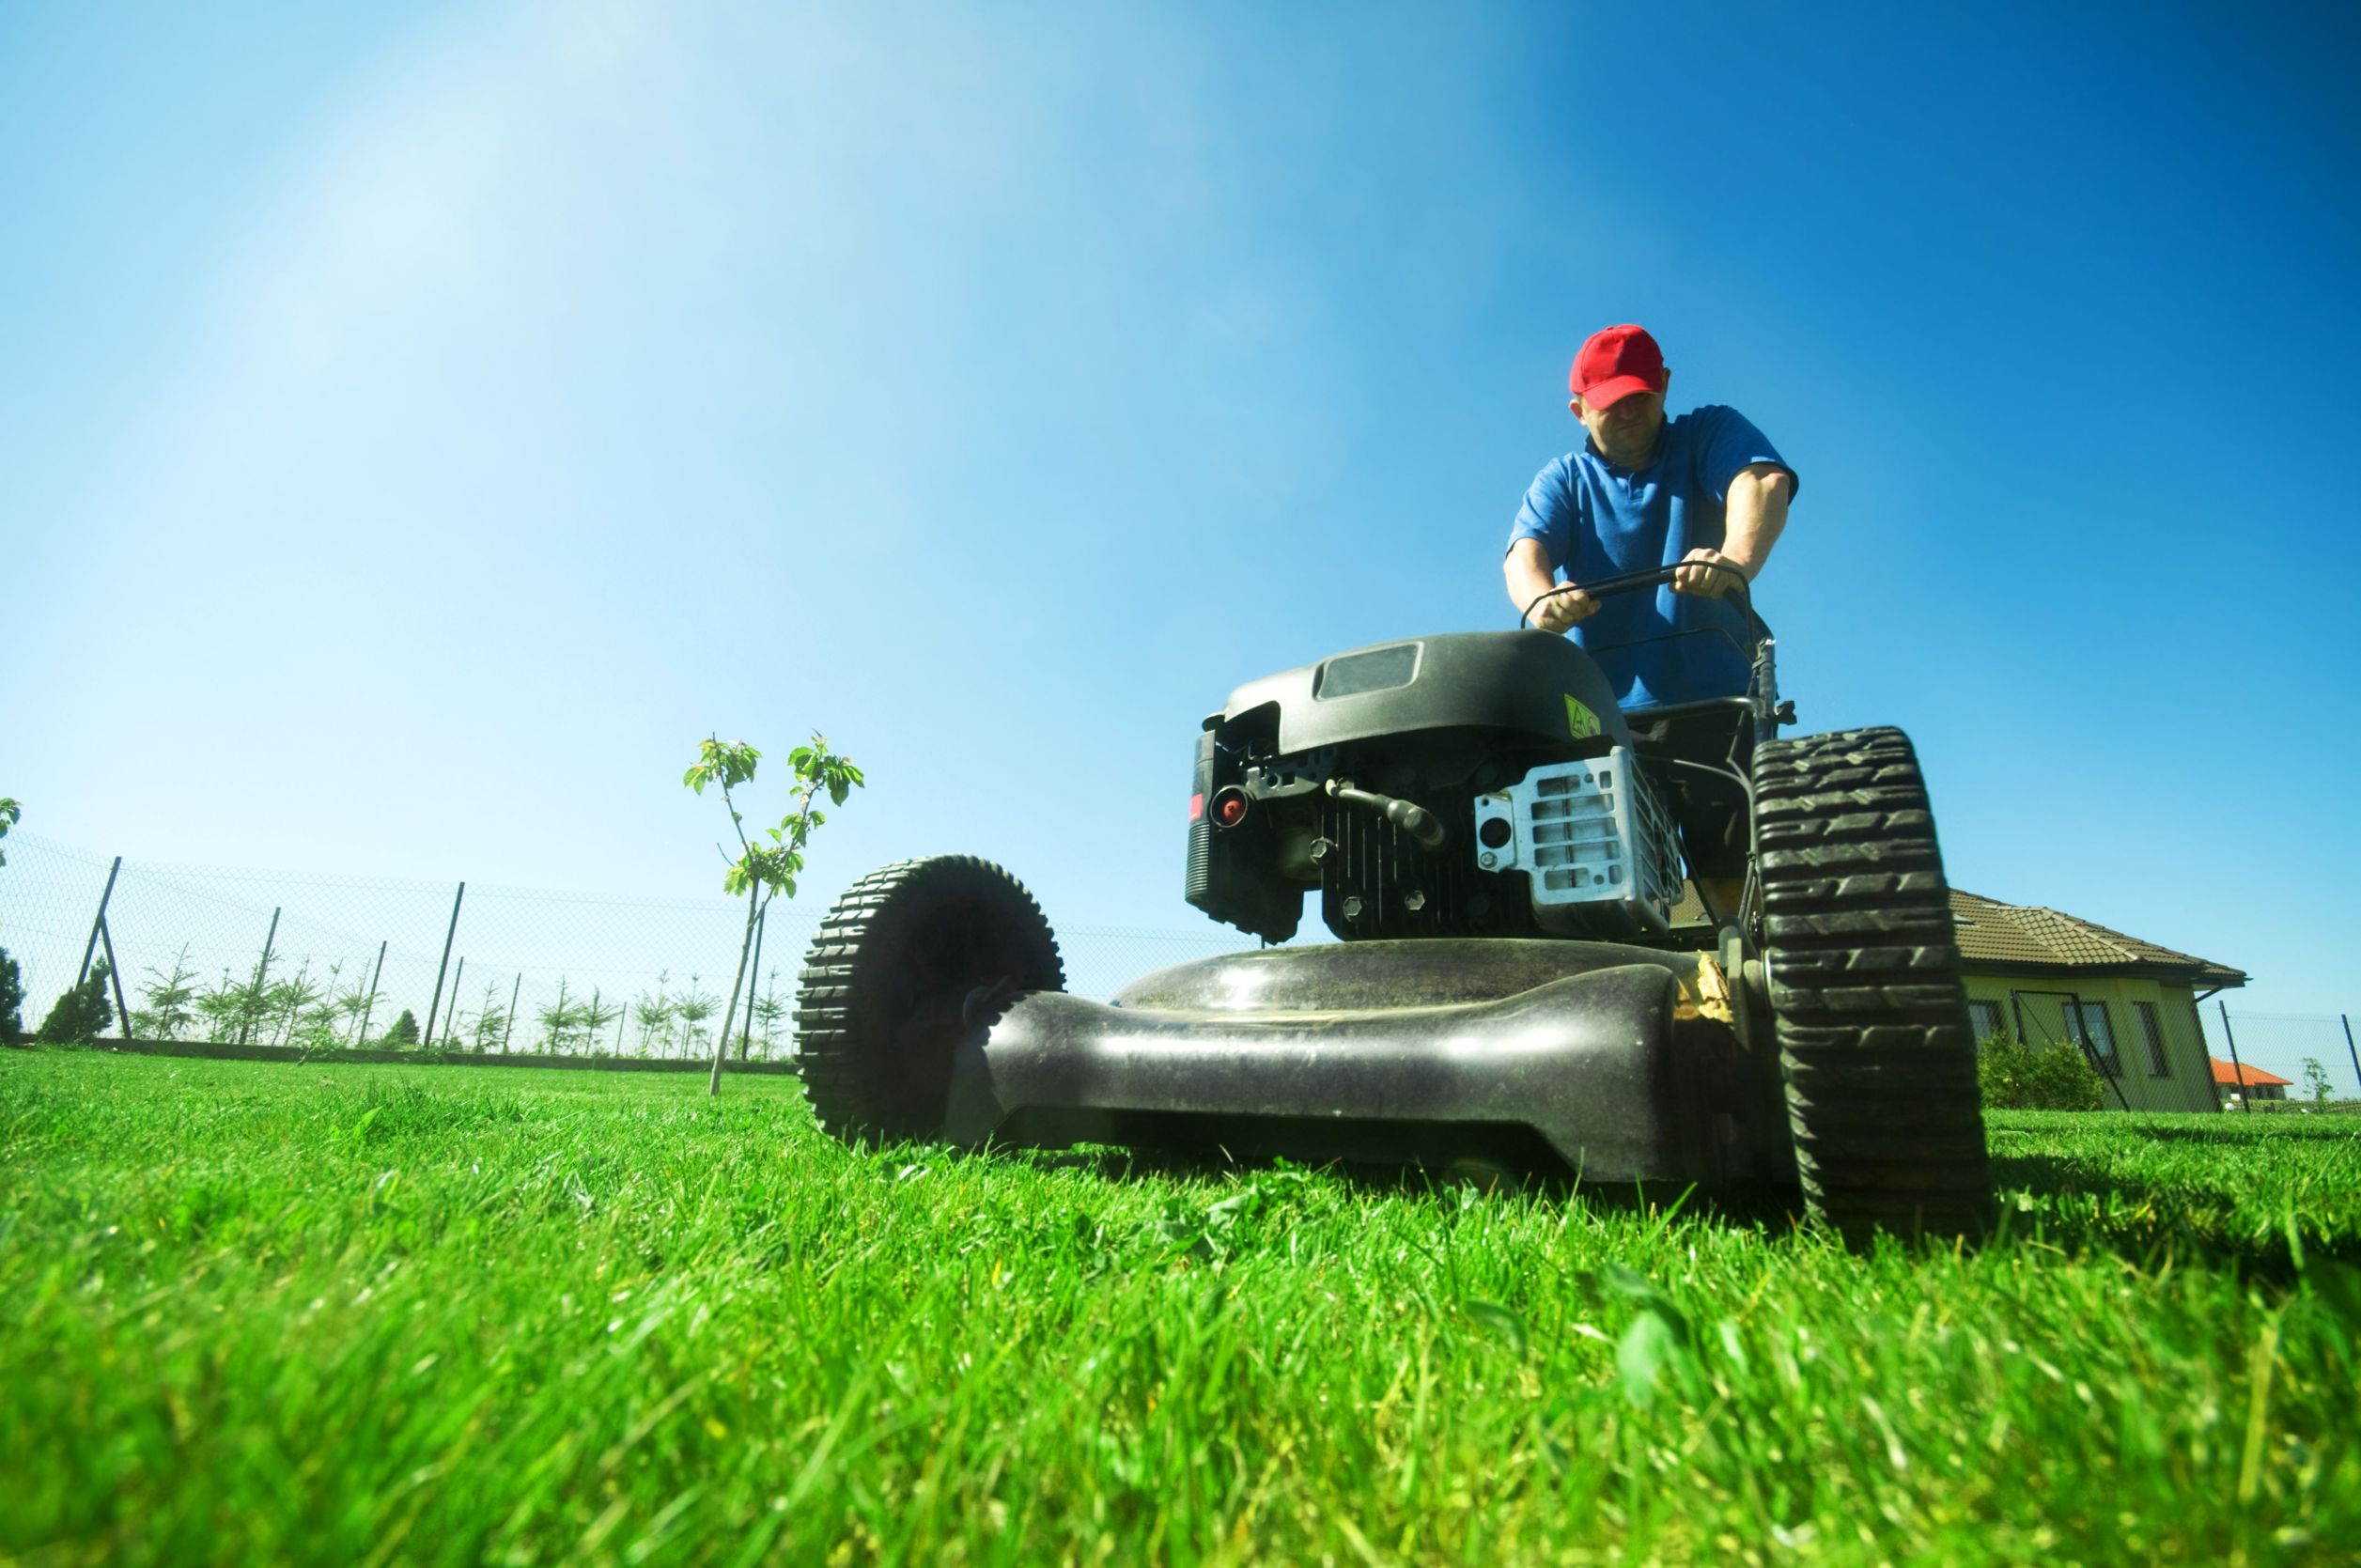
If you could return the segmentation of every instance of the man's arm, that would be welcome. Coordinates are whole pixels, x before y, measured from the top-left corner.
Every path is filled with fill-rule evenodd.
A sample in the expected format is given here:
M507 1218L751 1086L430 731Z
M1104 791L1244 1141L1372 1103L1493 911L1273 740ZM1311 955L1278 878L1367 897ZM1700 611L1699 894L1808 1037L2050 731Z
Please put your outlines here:
M1749 464L1732 478L1727 494L1724 545L1718 550L1701 548L1688 551L1673 583L1678 592L1718 598L1736 588L1728 572L1687 564L1725 562L1742 571L1749 582L1760 574L1785 526L1794 482L1789 471L1771 463Z
M1524 537L1512 543L1503 565L1510 600L1522 613L1531 604L1531 625L1546 631L1561 632L1596 612L1598 602L1578 589L1554 595L1535 605L1533 601L1556 585L1556 567L1544 545L1537 538Z

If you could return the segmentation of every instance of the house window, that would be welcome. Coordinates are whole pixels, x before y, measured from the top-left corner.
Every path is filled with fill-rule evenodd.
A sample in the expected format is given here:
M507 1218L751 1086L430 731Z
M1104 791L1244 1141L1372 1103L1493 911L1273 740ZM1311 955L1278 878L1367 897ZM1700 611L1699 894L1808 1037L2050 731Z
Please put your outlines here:
M1980 1043L1996 1036L2005 1036L2006 1032L2000 1003L1972 999L1966 1003L1974 1039Z
M2102 1001L2079 1001L2069 1005L2068 1021L2076 1040L2089 1048L2101 1070L2111 1078L2120 1076L2121 1068L2105 1003Z
M2155 1004L2140 1000L2133 1003L2140 1035L2147 1054L2150 1077L2169 1077L2170 1073L2161 1032L2159 1017Z

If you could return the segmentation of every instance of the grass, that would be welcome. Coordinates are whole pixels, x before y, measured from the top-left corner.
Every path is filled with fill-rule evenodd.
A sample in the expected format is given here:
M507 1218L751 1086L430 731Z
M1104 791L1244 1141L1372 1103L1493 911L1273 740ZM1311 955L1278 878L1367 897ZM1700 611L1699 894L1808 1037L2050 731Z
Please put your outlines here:
M1782 1223L1453 1186L1372 1187L1326 1172L1130 1173L1104 1156L967 1158L922 1147L856 1155L818 1135L788 1079L737 1079L718 1103L675 1077L260 1064L32 1051L0 1057L0 1414L11 1475L0 1491L0 1555L45 1562L1411 1562L2337 1560L2361 1537L2361 1128L2330 1118L2004 1115L1996 1122L2006 1233L1979 1250L1845 1250Z

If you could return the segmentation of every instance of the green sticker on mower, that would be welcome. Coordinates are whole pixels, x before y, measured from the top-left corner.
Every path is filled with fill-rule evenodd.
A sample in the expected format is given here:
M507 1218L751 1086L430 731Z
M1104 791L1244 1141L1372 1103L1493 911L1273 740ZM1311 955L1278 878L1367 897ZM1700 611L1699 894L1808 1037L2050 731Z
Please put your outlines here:
M1576 739L1583 739L1599 735L1602 727L1595 713L1571 694L1565 694L1564 699L1571 737Z

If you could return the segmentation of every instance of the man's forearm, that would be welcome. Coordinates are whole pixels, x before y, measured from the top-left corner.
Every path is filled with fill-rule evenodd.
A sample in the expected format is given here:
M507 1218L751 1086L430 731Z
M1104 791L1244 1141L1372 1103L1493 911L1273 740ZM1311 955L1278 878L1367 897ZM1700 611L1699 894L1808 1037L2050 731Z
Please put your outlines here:
M1739 567L1751 579L1759 575L1786 524L1792 479L1784 471L1766 467L1743 471L1732 481L1727 497L1724 541L1719 553Z
M1537 540L1519 539L1511 549L1504 562L1504 573L1508 593L1513 604L1521 613L1537 598L1555 585L1556 576L1555 567Z

